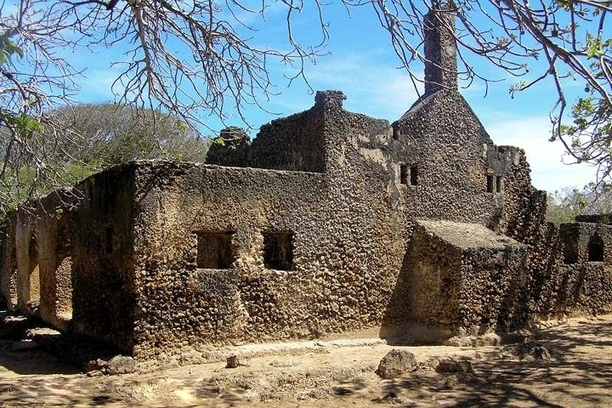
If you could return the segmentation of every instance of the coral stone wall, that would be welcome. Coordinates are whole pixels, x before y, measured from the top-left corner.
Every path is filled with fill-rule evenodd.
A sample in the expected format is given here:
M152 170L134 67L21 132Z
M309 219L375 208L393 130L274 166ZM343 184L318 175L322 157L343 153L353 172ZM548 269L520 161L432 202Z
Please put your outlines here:
M10 212L7 215L0 229L1 238L0 243L1 269L0 274L0 292L3 296L9 309L16 309L18 300L17 285L17 260L15 240L16 230L17 225L15 212Z
M131 163L113 168L97 174L81 182L76 188L80 198L78 208L70 214L72 279L73 288L72 299L72 330L109 342L127 353L131 353L133 346L133 328L136 302L135 293L133 247L134 243L133 226L134 209L139 205L138 197L134 196L134 174L135 164ZM150 187L157 188L164 180L157 180L158 185Z
M219 138L214 139L210 145L206 157L206 162L210 164L239 167L246 167L250 165L250 142L246 133L241 129L237 127L229 127L221 131Z
M398 165L404 164L410 173L414 169L417 174L414 180L406 180L405 194L406 212L415 218L447 219L462 222L474 222L484 225L494 225L499 218L503 207L504 179L509 168L516 159L514 150L495 147L486 132L463 98L457 92L442 90L418 101L401 119L394 123L394 139L390 144L393 156Z
M135 237L137 305L135 331L136 355L143 358L165 351L175 351L185 348L203 348L208 345L309 337L372 326L381 323L400 268L406 235L403 218L395 211L399 198L393 170L383 149L389 135L389 123L343 111L335 99L324 104L322 124L326 142L326 173L293 172L160 163L140 163L136 176L139 207L135 223ZM266 242L291 242L291 267L270 265L274 260L266 260ZM276 126L289 134L296 123L292 117L285 122L279 121Z
M40 298L40 285L38 241L35 227L36 213L29 211L18 211L16 219L15 241L16 253L17 279L17 305L20 310L27 314L40 316L39 312Z
M33 218L34 222L36 249L38 257L40 315L42 319L56 327L64 330L68 329L71 316L72 302L72 288L71 275L72 271L71 258L71 245L69 221L69 209L75 201L75 197L71 196L67 191L59 190L38 201L36 214Z
M496 234L480 225L441 221L418 220L416 224L400 279L401 285L406 290L403 309L408 313L408 321L420 322L428 327L459 335L480 334L506 328L513 317L512 308L523 284L527 250L526 246L504 236Z
M559 229L549 225L551 239L547 243L552 252L551 257L555 265L541 274L542 279L536 281L537 296L532 296L536 302L533 313L540 316L589 315L612 312L612 227L604 224L586 223L574 223L570 224L562 224Z
M0 287L10 306L41 317L56 326L102 339L141 359L226 344L312 337L382 325L381 335L415 322L447 334L472 334L521 328L534 316L603 313L611 310L612 226L582 222L555 227L545 222L546 194L532 187L524 151L510 146L495 146L463 98L454 90L442 88L419 101L395 124L342 110L343 93L332 91L317 93L314 108L264 126L250 146L244 134L213 151L212 160L239 167L153 161L134 162L104 171L81 182L71 193L76 202L58 192L35 202L34 211L19 211L5 222ZM233 147L240 153L233 159L227 150Z
M259 132L251 145L249 162L251 167L285 170L320 172L325 171L325 142L322 127L323 118L321 112L321 106L316 106L309 110L281 119L275 120L261 127Z

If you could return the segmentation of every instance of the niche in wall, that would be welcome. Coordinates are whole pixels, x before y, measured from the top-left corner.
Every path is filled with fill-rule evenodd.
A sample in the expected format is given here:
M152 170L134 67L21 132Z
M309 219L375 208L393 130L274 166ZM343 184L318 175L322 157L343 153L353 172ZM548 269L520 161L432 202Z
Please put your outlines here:
M502 176L497 175L487 175L487 192L490 193L502 193L503 191L503 180Z
M401 133L397 126L398 125L392 125L392 136L393 140L399 140Z
M400 164L400 183L406 185L416 186L418 183L418 170L416 165L410 166L404 164Z
M408 184L409 172L408 166L404 164L401 164L400 167L400 183L406 185Z
M262 232L263 238L263 248L264 266L269 269L282 270L289 271L293 269L293 232L287 231L275 231L273 232L268 231Z
M418 184L418 170L417 166L411 166L410 169L410 185L415 186Z
M235 260L235 255L232 246L232 238L236 231L201 231L196 232L197 238L197 251L196 264L198 268L213 269L229 269Z
M588 262L604 262L604 243L600 235L596 232L590 239L588 245Z

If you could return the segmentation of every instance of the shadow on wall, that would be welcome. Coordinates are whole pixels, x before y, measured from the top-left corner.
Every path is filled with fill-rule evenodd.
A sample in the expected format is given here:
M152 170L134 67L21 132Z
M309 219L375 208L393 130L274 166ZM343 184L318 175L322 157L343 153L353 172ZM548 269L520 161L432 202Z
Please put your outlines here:
M410 292L411 284L414 279L413 274L413 265L414 259L412 242L404 255L400 272L398 276L396 285L384 314L382 324L379 333L379 337L386 340L389 345L409 345L432 344L440 343L453 336L451 332L438 329L429 328L425 324L415 321L413 317L413 311L411 307L411 302L413 297Z
M395 344L437 343L453 336L483 335L490 332L511 330L523 323L524 311L520 306L519 299L527 282L527 246L479 225L446 221L418 220L403 259L401 270L393 293L384 316L380 336Z

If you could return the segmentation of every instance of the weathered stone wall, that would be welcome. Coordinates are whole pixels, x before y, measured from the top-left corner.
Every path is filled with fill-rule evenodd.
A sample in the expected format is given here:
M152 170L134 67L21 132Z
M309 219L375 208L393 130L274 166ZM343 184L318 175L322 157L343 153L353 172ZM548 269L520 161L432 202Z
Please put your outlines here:
M18 309L25 313L39 316L40 292L39 258L38 241L35 226L36 214L35 212L21 210L17 212L16 219L15 240L17 275L17 305Z
M104 340L129 353L133 347L133 330L135 315L136 293L134 274L133 248L134 244L133 226L135 209L140 203L134 192L134 170L137 165L133 163L110 169L86 179L75 188L81 197L78 207L70 215L72 279L72 330ZM164 185L164 180L149 180L153 184L150 188L159 188Z
M444 221L431 221L419 220L416 224L402 270L400 283L405 292L401 296L395 297L396 301L403 301L404 305L396 310L406 314L403 323L418 322L430 328L457 335L478 334L505 329L513 318L512 308L523 286L527 247L511 239L493 232L478 224L468 224ZM388 322L402 323L401 317L394 319L389 318Z
M250 166L251 145L247 135L244 130L234 126L222 130L218 138L215 138L210 145L206 157L206 162L210 164L237 167L246 167Z
M17 211L8 215L5 221L6 234L2 239L3 253L1 282L2 280L2 293L7 300L9 308L19 308L23 313L36 315L59 329L67 330L72 306L72 291L70 257L70 230L68 224L67 210L75 200L63 190L58 190L39 200L27 202Z
M326 153L326 141L324 133L324 112L331 107L336 110L340 108L345 97L341 92L335 91L317 92L315 106L308 110L285 118L274 120L262 126L252 144L248 142L245 134L235 127L225 129L211 146L207 155L207 163L226 166L263 168L281 170L319 172L325 171Z
M323 101L322 126L326 142L326 173L293 172L160 163L141 163L137 171L137 200L140 204L136 218L135 237L137 305L135 333L136 355L142 357L179 347L201 348L206 345L310 337L380 324L395 282L403 254L405 234L402 218L395 210L399 199L393 168L382 149L390 135L388 122L342 111L336 100ZM290 234L293 248L290 270L279 270L266 265L265 235L272 233ZM211 260L197 253L211 248L200 247L198 234L202 243L230 235L233 257L222 265L225 269L197 267L199 260ZM285 124L288 132L295 123L291 116Z
M343 93L336 91L318 92L312 109L263 125L253 143L237 128L227 128L208 154L209 163L233 167L162 162L138 162L116 167L82 181L72 192L81 199L64 207L66 197L52 195L34 204L34 211L20 211L6 221L0 288L11 306L42 317L54 325L103 339L140 358L202 348L210 345L309 337L379 325L390 326L416 322L447 333L472 334L519 328L536 315L588 314L612 311L611 226L585 223L564 225L559 229L545 222L546 194L532 188L525 153L517 147L496 146L457 89L452 10L433 10L425 17L426 93L395 124L342 110ZM607 224L605 218L581 220Z
M38 258L39 299L40 303L39 308L40 317L45 321L63 330L67 330L69 324L72 298L71 265L71 245L70 228L68 224L69 216L68 210L75 200L68 191L58 190L37 202L36 212L33 218L37 254ZM34 286L34 282L30 282L30 286Z
M466 102L457 92L442 90L417 102L401 119L394 123L394 137L389 146L398 166L405 165L409 174L414 170L418 173L413 181L411 173L404 183L406 212L415 218L445 219L461 222L474 222L484 225L495 225L499 219L504 203L504 179L512 165L518 158L518 151L496 147ZM490 176L492 181L492 191L488 191Z
M461 249L450 244L441 238L431 233L423 226L417 223L414 230L405 258L398 287L400 294L394 298L404 304L390 309L386 324L401 324L415 321L423 324L428 327L446 331L451 329L457 324L459 319L462 257Z
M612 244L612 227L604 224L586 223L573 223L571 224L562 224L559 229L549 225L551 231L550 235L553 239L549 240L552 261L554 265L542 274L544 279L537 281L537 297L535 296L534 314L541 316L594 315L612 311L612 254L610 249Z
M314 108L263 127L252 146L233 167L163 162L136 162L110 169L81 182L73 191L81 198L70 209L52 195L40 201L40 214L19 212L6 231L15 238L4 243L2 290L7 297L16 292L18 307L29 313L37 313L55 326L94 336L140 358L233 343L312 337L366 327L404 325L413 322L450 334L474 334L522 327L532 316L610 311L609 249L612 237L607 226L595 224L571 224L558 229L544 222L546 195L530 186L529 167L522 149L494 145L465 101L454 91L442 90L422 99L395 124L342 110L342 93L318 93ZM435 226L442 220L454 233Z
M323 114L326 97L324 93L319 92L314 107L304 112L298 113L282 119L274 120L267 124L262 126L251 146L250 155L250 165L254 167L272 169L317 172L323 172L325 168L325 153L326 142L323 130Z
M454 325L453 332L460 334L478 335L493 332L503 332L516 328L521 320L522 316L516 312L516 306L526 281L526 275L527 247L515 244L505 243L503 249L494 245L464 250L462 262L462 278L460 290L461 304L460 320Z

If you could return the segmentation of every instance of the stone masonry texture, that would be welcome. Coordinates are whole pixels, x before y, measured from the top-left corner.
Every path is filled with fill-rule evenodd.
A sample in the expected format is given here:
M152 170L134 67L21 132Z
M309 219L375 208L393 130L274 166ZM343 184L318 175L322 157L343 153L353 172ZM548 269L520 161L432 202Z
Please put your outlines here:
M109 343L139 360L194 351L199 352L221 345L309 338L367 328L379 328L382 337L425 329L441 338L516 330L537 317L598 314L612 311L612 230L607 216L585 218L559 227L545 222L546 194L533 188L524 151L516 146L497 146L457 90L450 60L455 55L447 36L453 24L445 24L426 39L426 49L436 49L441 70L429 69L437 82L394 123L343 110L344 93L337 91L317 92L313 108L264 125L252 142L239 128L226 128L210 150L207 164L149 161L130 162L93 175L74 186L28 202L4 219L0 249L0 290L10 308L38 316L60 330L85 334Z

